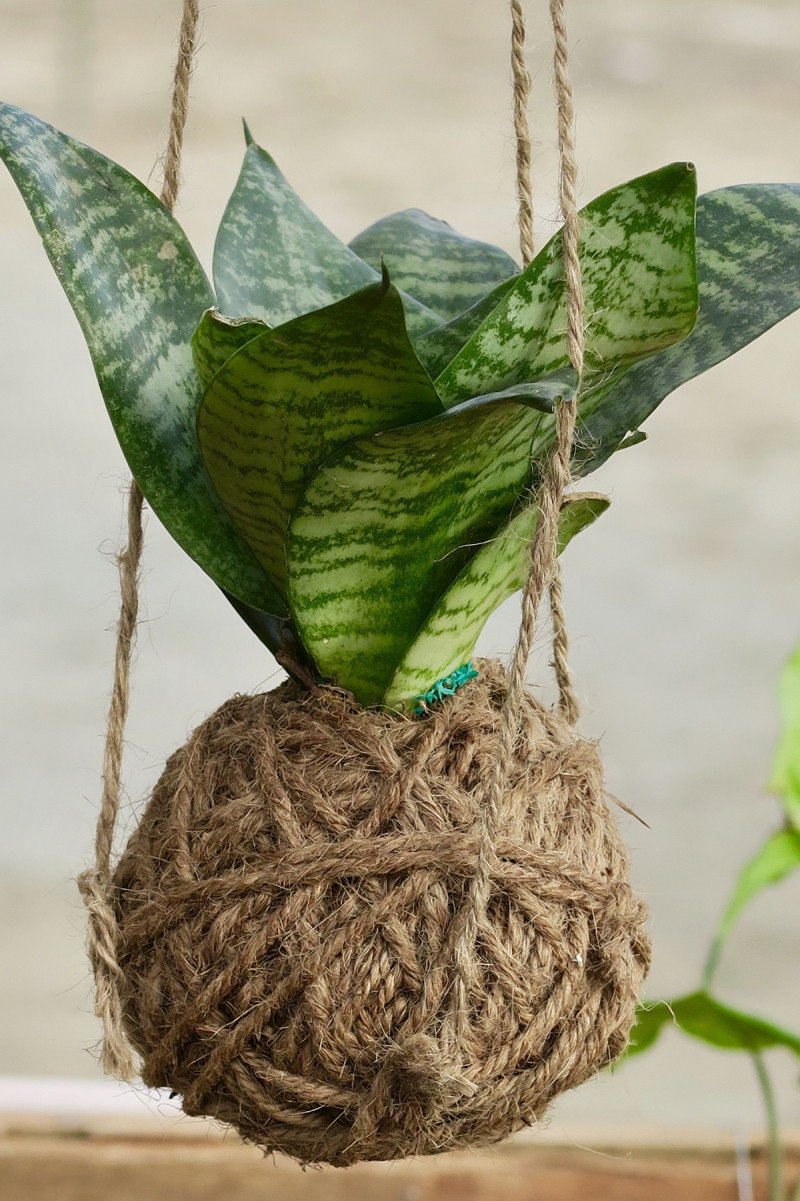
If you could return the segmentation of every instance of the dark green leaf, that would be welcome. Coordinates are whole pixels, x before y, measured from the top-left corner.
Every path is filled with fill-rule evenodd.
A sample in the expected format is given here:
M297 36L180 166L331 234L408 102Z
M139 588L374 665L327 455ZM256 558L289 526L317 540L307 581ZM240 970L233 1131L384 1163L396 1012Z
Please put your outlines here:
M458 234L448 223L431 217L417 208L392 214L376 222L349 243L351 249L376 270L385 262L396 285L448 321L477 303L498 284L517 273L518 268L513 259L498 247Z
M514 286L518 277L515 275L499 284L469 309L447 323L414 337L415 350L432 379L438 377Z
M381 276L335 236L295 193L271 156L253 141L246 129L248 143L238 181L226 209L217 236L214 254L214 276L219 310L227 316L261 319L273 328L301 315L325 307L378 280ZM420 333L439 324L439 318L411 299L405 304L409 329Z
M405 328L401 296L386 279L322 310L316 310L248 341L214 376L204 396L198 416L198 439L210 476L231 517L281 592L286 588L286 531L290 516L312 473L341 445L367 434L417 422L443 412L435 390L413 351Z
M261 609L286 612L247 545L236 532L215 493L199 455L194 428L200 386L192 360L190 340L195 326L214 298L200 266L179 225L150 190L116 164L14 106L0 104L0 152L25 200L51 261L84 332L107 407L127 461L144 494L170 533L221 587Z

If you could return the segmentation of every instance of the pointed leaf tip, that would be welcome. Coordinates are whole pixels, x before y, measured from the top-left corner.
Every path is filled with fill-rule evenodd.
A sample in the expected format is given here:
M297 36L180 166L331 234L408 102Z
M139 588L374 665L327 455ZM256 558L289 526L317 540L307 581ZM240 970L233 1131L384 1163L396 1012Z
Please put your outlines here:
M247 120L243 116L242 123L244 136L247 148L256 144L255 140L248 124Z

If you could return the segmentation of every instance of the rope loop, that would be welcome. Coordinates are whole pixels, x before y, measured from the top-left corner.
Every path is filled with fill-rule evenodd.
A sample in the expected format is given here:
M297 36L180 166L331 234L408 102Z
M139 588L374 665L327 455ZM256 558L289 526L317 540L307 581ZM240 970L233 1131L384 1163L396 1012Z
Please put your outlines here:
M117 632L114 671L103 762L103 790L96 832L94 866L79 877L78 884L88 915L88 946L95 984L95 1014L100 1018L104 1032L100 1060L105 1072L130 1081L135 1071L134 1059L123 1031L119 984L123 975L118 959L117 923L111 896L111 861L114 833L120 806L124 735L129 706L131 665L139 607L139 581L143 544L143 494L133 478L127 493L127 544L118 555L121 603ZM168 138L164 159L164 178L160 199L172 213L178 196L183 139L188 113L190 82L196 54L199 17L199 0L184 0L176 65L174 73Z

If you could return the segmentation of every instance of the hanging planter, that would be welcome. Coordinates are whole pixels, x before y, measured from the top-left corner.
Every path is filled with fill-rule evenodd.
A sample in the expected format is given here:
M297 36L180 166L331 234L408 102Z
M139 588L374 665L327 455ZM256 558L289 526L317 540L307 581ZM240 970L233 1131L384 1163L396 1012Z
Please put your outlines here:
M626 855L607 805L596 747L528 694L516 696L516 736L506 739L509 679L499 663L472 660L476 639L493 610L526 583L541 511L529 501L543 487L563 437L563 406L577 408L577 436L566 443L574 480L644 438L639 426L671 390L742 347L800 304L800 186L744 185L697 198L694 167L676 162L612 189L581 210L579 245L585 333L580 374L569 341L562 233L522 270L503 252L412 209L377 222L345 246L313 216L247 129L244 166L216 238L213 290L179 225L161 202L122 168L12 105L0 105L0 152L22 193L85 334L113 425L139 488L167 528L292 676L276 692L226 701L171 759L113 875L108 866L116 802L101 817L97 871L84 877L101 1011L108 1025L105 1065L130 1073L129 1043L141 1057L144 1082L179 1092L185 1110L228 1120L249 1140L312 1163L386 1159L496 1140L542 1117L552 1099L612 1062L625 1047L649 957L644 908L628 886ZM559 552L609 506L603 495L571 492L560 499L553 539Z

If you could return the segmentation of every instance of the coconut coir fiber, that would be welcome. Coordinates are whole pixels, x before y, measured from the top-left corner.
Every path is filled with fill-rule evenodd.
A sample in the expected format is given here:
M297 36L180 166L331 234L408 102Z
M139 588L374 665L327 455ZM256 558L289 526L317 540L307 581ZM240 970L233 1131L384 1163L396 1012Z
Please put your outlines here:
M482 829L481 802L492 771L506 677L499 664L482 661L481 676L421 720L364 710L333 688L310 693L290 682L266 695L235 697L205 721L169 761L115 874L125 1030L143 1059L143 1080L181 1093L186 1113L212 1115L233 1124L247 1140L308 1162L349 1163L449 1150L460 1145L495 1141L542 1117L553 1098L610 1064L626 1044L649 955L644 906L627 883L627 857L606 802L597 750L529 694L524 698L520 736L507 772L507 796L494 843L489 904L465 959L462 934Z

